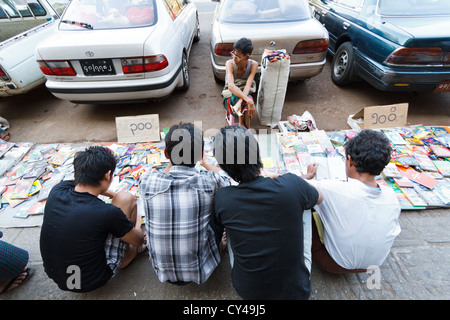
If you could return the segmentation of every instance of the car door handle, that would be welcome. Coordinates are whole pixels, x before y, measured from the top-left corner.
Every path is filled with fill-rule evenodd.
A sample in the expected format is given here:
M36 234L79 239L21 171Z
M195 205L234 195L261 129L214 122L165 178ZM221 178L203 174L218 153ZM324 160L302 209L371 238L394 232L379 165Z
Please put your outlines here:
M343 27L346 31L350 26L350 23L346 22L343 22Z

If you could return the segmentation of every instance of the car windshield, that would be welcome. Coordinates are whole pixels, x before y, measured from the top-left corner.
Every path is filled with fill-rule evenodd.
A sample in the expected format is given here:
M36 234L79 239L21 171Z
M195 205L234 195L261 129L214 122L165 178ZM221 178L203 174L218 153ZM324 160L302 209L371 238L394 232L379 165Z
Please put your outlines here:
M126 28L150 26L156 23L156 9L154 0L77 0L70 3L61 19L60 30L107 29Z
M379 14L385 16L416 16L439 15L450 15L450 0L397 0L393 1L389 0L379 0Z
M249 23L294 21L303 20L311 18L310 8L307 2L303 0L225 0L223 2L219 18L219 22L230 23Z

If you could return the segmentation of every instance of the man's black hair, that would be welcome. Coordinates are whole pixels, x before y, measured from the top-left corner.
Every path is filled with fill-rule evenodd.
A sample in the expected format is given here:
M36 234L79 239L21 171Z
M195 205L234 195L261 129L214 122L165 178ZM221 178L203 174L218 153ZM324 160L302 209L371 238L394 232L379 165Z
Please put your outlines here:
M250 131L241 126L228 126L223 128L215 135L214 144L214 155L219 164L220 168L226 172L234 180L239 183L244 183L254 181L259 174L262 167L258 142Z
M203 133L191 123L181 123L171 127L165 138L166 149L171 162L174 165L183 165L189 167L194 167L196 163L202 159L204 146L203 137Z
M75 155L73 163L74 167L74 176L75 184L97 186L99 186L105 175L109 171L111 171L111 178L116 167L116 158L110 149L100 146L91 146L85 150L77 152Z
M253 45L250 39L246 38L242 38L240 39L234 43L233 47L234 51L235 49L239 49L244 55L248 54L251 55L253 50Z
M381 132L367 129L361 131L346 143L345 146L346 158L348 154L355 163L355 166L358 172L363 173L368 173L374 175L379 175L389 162L390 163L392 150L388 140Z

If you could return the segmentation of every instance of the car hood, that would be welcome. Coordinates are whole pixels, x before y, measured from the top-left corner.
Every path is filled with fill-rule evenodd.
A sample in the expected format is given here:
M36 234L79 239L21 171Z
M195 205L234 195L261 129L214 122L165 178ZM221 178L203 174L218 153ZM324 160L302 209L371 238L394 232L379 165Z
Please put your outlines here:
M442 47L446 51L450 51L450 17L383 17L383 21L390 25L402 30L412 36L402 45L410 47L436 47L434 46Z
M87 58L87 51L90 51L89 58L103 58L126 57L139 56L143 55L144 44L156 27L151 27L122 29L100 30L58 31L37 45L37 51L43 59L47 60L56 59L68 59L66 60Z
M328 38L328 34L316 19L309 19L302 21L294 22L272 23L253 23L241 24L219 23L219 31L222 43L233 43L242 37L247 37L251 39L254 47L253 56L257 56L262 54L266 48L275 49L285 49L288 53L292 52L298 42L304 40ZM271 41L275 42L275 46L271 46Z

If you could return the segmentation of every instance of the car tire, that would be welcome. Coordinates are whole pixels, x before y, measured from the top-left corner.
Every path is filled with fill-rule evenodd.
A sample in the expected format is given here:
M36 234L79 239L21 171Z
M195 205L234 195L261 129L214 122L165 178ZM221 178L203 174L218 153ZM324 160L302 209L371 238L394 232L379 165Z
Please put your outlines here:
M217 75L213 73L214 79L217 84L224 85L225 81L220 79Z
M195 42L199 42L200 41L200 37L201 33L200 30L200 26L198 14L197 13L196 20L196 33L195 33L193 41Z
M336 53L333 58L331 66L331 76L332 80L336 85L341 86L346 85L350 83L352 79L352 73L354 58L354 51L353 46L351 42L344 42L338 49Z
M183 52L182 58L181 69L183 81L183 85L180 88L181 91L186 91L189 89L190 85L190 81L189 68L188 61L186 53Z

